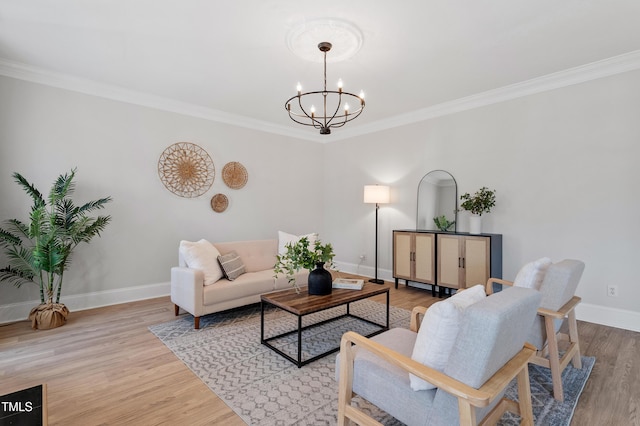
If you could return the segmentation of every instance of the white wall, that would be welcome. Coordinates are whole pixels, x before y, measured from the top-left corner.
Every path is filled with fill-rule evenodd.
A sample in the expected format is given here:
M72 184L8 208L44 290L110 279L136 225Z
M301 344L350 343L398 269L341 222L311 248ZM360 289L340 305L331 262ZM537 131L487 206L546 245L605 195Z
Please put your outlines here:
M65 276L62 300L74 309L116 302L129 297L144 298L168 293L171 266L177 265L177 250L180 239L221 241L276 238L278 229L293 233L322 232L322 191L317 189L322 187L322 145L216 123L7 78L0 77L0 221L15 217L27 221L31 201L11 178L12 172L19 172L46 194L57 175L77 167L75 200L77 204L109 195L115 199L101 213L114 217L102 237L77 247L71 268ZM188 199L177 196L165 189L157 174L158 159L165 148L178 141L189 141L203 147L213 159L217 173L212 188L201 197ZM36 286L24 286L19 290L3 281L0 285L0 314L0 322L26 317L24 310L33 306L32 301L39 298ZM230 190L221 179L222 166L230 161L239 161L248 169L248 184L240 190ZM214 213L209 204L212 196L219 192L226 194L231 202L224 213Z
M497 190L497 207L484 218L484 231L504 234L504 277L511 280L523 263L542 256L583 259L587 266L578 291L583 299L578 318L636 330L640 321L640 292L635 265L640 226L636 218L640 205L636 188L640 175L634 164L640 153L640 72L635 71L368 135L323 145L225 125L0 77L0 218L25 217L30 202L9 176L16 170L45 190L57 175L78 165L78 202L106 195L115 197L106 210L114 219L102 238L80 247L66 281L62 299L73 309L118 301L133 294L140 298L166 294L170 267L176 263L178 240L207 238L215 241L274 237L278 229L294 233L320 232L323 240L334 244L340 268L373 276L375 206L362 203L364 184L385 183L392 186L391 203L380 208L379 276L391 278L391 230L415 227L417 185L424 174L435 169L447 170L457 179L459 195L486 186ZM196 142L211 154L218 172L212 189L200 198L182 199L165 190L156 172L159 155L168 145L180 141ZM24 311L37 296L36 288L17 289L0 284L0 322L24 317ZM249 184L239 192L226 188L218 174L227 161L241 161L249 171ZM230 196L230 208L220 215L210 211L209 198L219 191ZM619 298L606 297L606 283L619 285ZM467 217L459 215L459 230L466 231Z
M640 171L636 164L640 155L640 72L636 71L564 88L327 145L326 156L331 172L325 176L325 227L345 270L371 271L374 259L374 209L362 203L363 184L386 183L392 187L392 203L380 209L380 275L390 279L392 270L391 230L415 227L417 185L424 174L435 169L448 170L459 183L458 193L473 192L483 186L497 190L497 206L491 214L483 216L483 231L503 234L503 277L512 280L523 263L546 255L553 259L578 258L587 264L578 292L584 300L578 317L640 330L640 288L638 276L637 257L640 235L638 186ZM606 284L618 284L620 296L616 298L606 296ZM468 216L460 214L458 231L468 230ZM358 255L367 254L367 261L358 267ZM637 323L626 327L631 318Z

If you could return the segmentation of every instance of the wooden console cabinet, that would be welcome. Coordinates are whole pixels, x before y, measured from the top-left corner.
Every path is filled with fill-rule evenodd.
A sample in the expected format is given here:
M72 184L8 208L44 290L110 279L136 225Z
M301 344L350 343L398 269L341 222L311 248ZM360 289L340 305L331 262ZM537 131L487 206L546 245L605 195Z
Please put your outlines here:
M394 231L393 245L394 267L394 278L396 278L396 289L397 287L397 280L401 278L406 280L431 284L435 284L436 280L435 267L435 245L436 241L435 234L410 232L398 231Z
M431 285L434 293L436 286L447 289L454 289L465 288L478 284L485 284L490 277L502 278L502 234L482 234L474 235L466 233L458 233L416 230L394 230L393 235L393 273L396 289L400 278L404 279L407 286L410 281Z

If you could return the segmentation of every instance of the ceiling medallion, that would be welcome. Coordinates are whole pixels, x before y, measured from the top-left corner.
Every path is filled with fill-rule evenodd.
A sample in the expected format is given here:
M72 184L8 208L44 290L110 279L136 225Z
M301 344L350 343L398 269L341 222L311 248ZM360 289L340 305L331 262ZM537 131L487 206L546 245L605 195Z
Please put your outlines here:
M324 86L322 91L303 92L299 82L297 88L297 95L288 99L285 104L285 108L293 121L300 124L313 127L320 130L320 134L331 134L331 128L338 128L358 117L365 108L364 94L361 90L359 96L342 90L342 80L337 81L338 90L327 90L327 74L326 70L327 60L327 55L333 44L325 41L318 44L318 49L322 52L324 60ZM356 110L351 110L346 100L350 100L359 105ZM320 113L316 114L315 105L323 105Z
M330 40L333 45L331 57L327 59L327 62L334 63L349 59L359 52L363 42L363 37L362 32L354 25L344 20L323 18L304 22L296 26L289 31L287 35L286 42L289 49L300 58L313 62L322 63L324 59L317 52L316 47L319 43Z

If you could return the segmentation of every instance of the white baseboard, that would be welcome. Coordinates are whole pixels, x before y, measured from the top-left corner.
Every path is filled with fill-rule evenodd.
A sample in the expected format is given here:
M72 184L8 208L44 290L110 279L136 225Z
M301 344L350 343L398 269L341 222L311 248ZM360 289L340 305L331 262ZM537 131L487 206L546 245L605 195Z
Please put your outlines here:
M353 274L360 275L366 277L375 278L375 268L370 266L356 264L343 262L334 262L338 270L338 271ZM378 278L387 281L395 281L392 275L392 271L378 268Z
M63 301L70 311L77 311L124 303L166 296L170 295L170 282L166 282L77 295L66 296ZM578 320L619 328L636 332L640 332L640 312L613 308L585 303L580 303L576 309L576 315ZM25 320L33 307L39 304L39 300L35 300L0 306L0 324ZM373 267L341 262L335 262L339 271L356 274L368 277L374 277L375 272ZM392 270L378 269L378 278L393 282Z
M170 282L139 286L75 295L65 296L62 301L68 308L72 312L112 305L166 296L170 294ZM0 324L26 320L31 309L39 304L39 300L28 301L0 306Z
M576 316L578 320L614 327L637 332L640 332L640 312L631 311L584 303L580 303L576 308Z

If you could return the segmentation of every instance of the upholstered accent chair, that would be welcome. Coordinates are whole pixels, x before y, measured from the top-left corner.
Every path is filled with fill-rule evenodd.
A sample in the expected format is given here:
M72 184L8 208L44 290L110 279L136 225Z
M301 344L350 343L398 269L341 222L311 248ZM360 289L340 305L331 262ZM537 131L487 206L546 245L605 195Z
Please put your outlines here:
M412 351L417 338L420 318L428 310L416 307L412 312L411 329L394 328L369 339L354 332L346 332L342 338L340 352L336 361L336 374L339 379L338 425L354 422L363 425L381 425L350 402L355 393L407 425L471 425L496 423L505 411L517 412L522 418L522 425L533 425L528 363L535 351L525 340L535 318L541 295L534 290L514 287L484 298L464 308L461 314L460 327L447 363L442 372L412 359ZM519 403L503 398L506 386L516 377ZM435 385L434 389L412 390L410 374Z
M538 310L538 317L526 340L536 347L536 353L531 362L550 369L552 377L554 398L559 401L564 401L563 387L561 378L562 372L570 362L578 369L582 368L575 308L582 301L580 297L575 296L575 292L585 267L583 261L568 259L549 265L541 276L542 280L538 287L542 297L541 304ZM487 283L486 290L489 295L493 290L493 283L513 286L513 282L500 279L490 278ZM565 319L568 324L568 334L559 332ZM561 357L560 353L559 342L565 342L566 348Z

